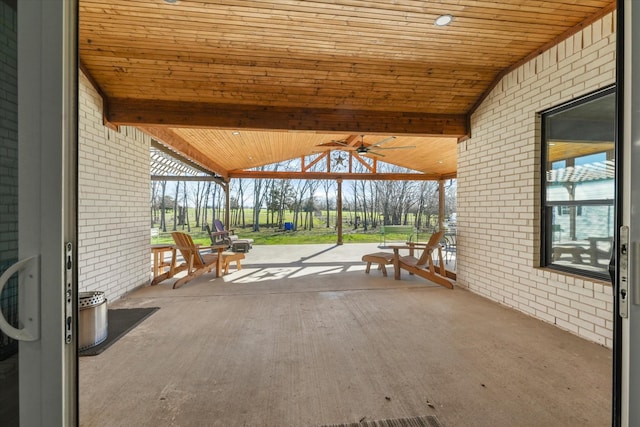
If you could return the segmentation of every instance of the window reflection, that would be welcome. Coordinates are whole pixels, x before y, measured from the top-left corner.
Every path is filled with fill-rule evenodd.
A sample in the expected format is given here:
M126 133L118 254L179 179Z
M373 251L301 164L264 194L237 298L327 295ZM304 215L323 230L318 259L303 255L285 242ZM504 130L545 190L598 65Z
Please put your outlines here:
M606 277L608 273L607 266L611 251L614 229L615 160L615 96L612 89L603 92L543 114L545 173L544 197L545 213L543 220L544 228L544 264L588 275Z

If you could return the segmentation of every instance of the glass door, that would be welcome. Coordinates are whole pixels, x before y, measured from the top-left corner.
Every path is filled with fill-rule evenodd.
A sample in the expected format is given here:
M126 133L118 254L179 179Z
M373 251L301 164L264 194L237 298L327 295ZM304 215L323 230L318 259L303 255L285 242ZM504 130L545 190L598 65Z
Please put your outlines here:
M624 152L622 182L623 193L622 212L622 221L623 225L620 239L626 243L626 247L621 243L618 248L618 256L621 257L618 302L620 309L621 341L616 348L621 353L618 378L614 398L620 400L620 423L614 425L629 426L640 426L640 407L638 403L640 396L640 167L640 8L640 4L633 0L619 1L618 6L623 8L623 26L624 57L623 68L624 72L623 105L622 111L623 123L623 148Z
M77 419L76 400L75 302L76 297L74 248L75 244L75 163L77 124L76 2L65 0L0 0L0 181L0 347L0 426L74 425Z
M17 164L18 160L17 119L17 27L16 4L2 0L0 4L0 15L2 22L0 39L6 40L2 47L3 54L0 63L0 85L8 87L12 90L3 91L0 97L0 224L0 276L18 261L18 173ZM0 331L0 392L0 423L8 425L18 425L19 414L18 399L18 341ZM7 321L14 327L18 327L18 288L17 277L12 276L0 294L0 309Z

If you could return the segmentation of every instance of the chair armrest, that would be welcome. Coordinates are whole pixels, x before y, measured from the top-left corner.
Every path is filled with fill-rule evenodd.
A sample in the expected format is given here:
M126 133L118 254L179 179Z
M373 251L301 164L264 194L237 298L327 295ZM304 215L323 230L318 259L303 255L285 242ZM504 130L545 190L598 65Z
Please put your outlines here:
M389 248L391 248L393 251L395 261L396 260L400 257L399 252L401 249L405 249L410 251L411 254L413 251L413 250L410 246L404 245L390 245Z
M420 248L425 248L429 245L428 244L427 242L406 242L407 246L410 248L417 248L422 249Z
M387 247L394 250L394 252L400 249L410 249L412 248L408 245L388 245Z

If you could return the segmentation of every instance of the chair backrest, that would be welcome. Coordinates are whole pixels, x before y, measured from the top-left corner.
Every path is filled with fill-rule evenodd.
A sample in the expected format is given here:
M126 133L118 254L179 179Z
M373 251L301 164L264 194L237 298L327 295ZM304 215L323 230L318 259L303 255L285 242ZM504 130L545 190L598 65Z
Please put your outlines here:
M180 252L185 261L188 262L193 256L193 267L198 267L204 265L204 261L197 247L193 241L190 235L183 232L175 231L171 233L174 240L177 248Z
M214 219L213 222L216 229L219 232L225 231L225 230L224 226L220 220L216 219Z
M455 249L457 245L457 235L454 233L449 233L444 235L445 243L446 245L445 250L455 250Z
M425 266L430 262L433 251L440 247L440 242L443 238L445 231L441 229L440 231L433 233L430 238L421 256L416 264L418 266Z
M211 244L214 245L216 244L216 241L213 234L212 234L210 226L207 224L205 224L205 230L207 234L210 238Z

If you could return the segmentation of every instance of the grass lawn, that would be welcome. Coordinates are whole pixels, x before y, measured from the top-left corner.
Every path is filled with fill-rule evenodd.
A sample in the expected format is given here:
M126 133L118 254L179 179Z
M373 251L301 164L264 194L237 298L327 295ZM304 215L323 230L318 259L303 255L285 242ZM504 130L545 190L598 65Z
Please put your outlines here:
M318 215L314 219L315 227L310 230L303 230L301 225L297 231L283 231L273 228L261 227L260 232L253 232L251 228L231 227L240 238L253 239L255 244L260 245L337 243L337 231L332 227L326 228L326 216ZM383 240L379 229L371 229L365 232L361 227L355 230L345 222L343 229L343 243L379 243ZM169 231L173 226L173 214L171 210L166 216L167 222L167 233L162 233L157 237L151 238L151 243L174 243ZM198 227L193 227L189 233L195 242L202 245L210 245L210 238ZM400 242L407 240L408 235L400 233L390 233L385 235L386 241ZM268 223L266 210L261 210L260 223L264 224ZM418 240L426 241L431 233L420 231ZM360 213L343 213L344 220L349 221ZM292 213L286 211L284 221L289 222L293 221ZM331 225L335 223L336 211L330 211ZM245 215L248 219L252 218L252 209L245 209ZM191 207L189 216L193 222L195 216ZM182 226L178 226L178 231L187 231Z
M254 240L254 244L261 245L300 244L336 243L337 239L337 233L333 228L319 227L309 230L287 231L281 231L271 228L261 227L260 232L253 232L250 228L243 229L239 228L235 229L235 233L241 239L245 238ZM354 230L350 228L343 228L343 243L378 243L382 241L382 237L378 229L365 231L361 229ZM190 233L195 243L206 245L210 244L210 240L204 231L192 229ZM151 239L151 244L162 243L173 243L170 232L164 233L161 232L159 236ZM407 235L400 233L390 233L385 236L387 241L403 241L407 239ZM421 232L418 237L422 241L428 239L429 233ZM180 226L178 231L183 231Z

